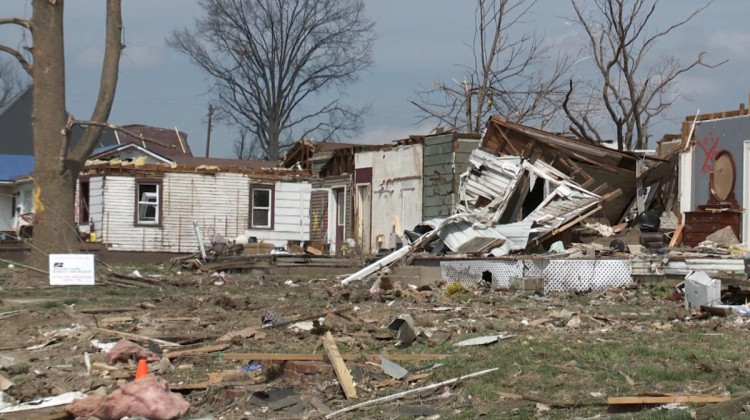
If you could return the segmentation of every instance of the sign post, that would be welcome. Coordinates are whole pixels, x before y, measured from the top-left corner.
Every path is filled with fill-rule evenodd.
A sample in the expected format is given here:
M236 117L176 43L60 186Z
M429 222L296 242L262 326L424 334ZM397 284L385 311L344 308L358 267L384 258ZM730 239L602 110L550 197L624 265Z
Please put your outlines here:
M94 254L49 254L49 267L50 285L57 286L86 285L95 285Z

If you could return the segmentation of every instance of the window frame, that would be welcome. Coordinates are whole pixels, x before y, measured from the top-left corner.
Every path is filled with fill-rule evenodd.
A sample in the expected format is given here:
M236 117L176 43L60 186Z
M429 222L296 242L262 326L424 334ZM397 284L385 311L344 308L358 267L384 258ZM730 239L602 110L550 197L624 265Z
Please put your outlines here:
M274 230L275 202L275 185L271 184L251 184L249 191L249 206L248 229L253 230ZM268 226L254 226L253 215L255 209L253 201L254 193L255 190L262 190L269 191L269 207L259 207L258 210L268 210L269 214Z
M346 217L347 213L346 208L346 188L337 188L336 191L336 207L337 223L337 227L346 227Z
M88 224L91 222L90 203L90 178L86 177L80 177L78 184L78 225ZM86 191L86 200L84 200L83 189L83 184L87 184ZM85 221L83 218L84 209L87 216Z
M135 183L135 187L134 226L145 227L161 227L163 223L163 180L159 178L136 178ZM139 220L139 207L140 201L139 190L141 185L157 185L157 203L156 222L144 222Z

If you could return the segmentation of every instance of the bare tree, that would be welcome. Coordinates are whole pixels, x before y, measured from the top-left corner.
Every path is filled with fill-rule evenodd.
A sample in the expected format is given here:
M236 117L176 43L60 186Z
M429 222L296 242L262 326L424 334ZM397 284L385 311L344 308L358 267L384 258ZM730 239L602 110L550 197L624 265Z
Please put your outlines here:
M233 146L233 150L236 158L243 160L258 159L262 160L266 158L265 153L260 144L260 143L249 138L248 131L245 127L241 127L238 131L238 136Z
M185 54L212 78L214 92L222 113L231 123L246 129L271 160L278 160L281 148L297 139L314 135L321 140L334 138L338 132L359 128L362 111L346 107L337 98L316 107L310 98L330 88L343 88L357 79L359 73L372 63L373 23L364 16L364 0L200 0L205 16L196 20L194 28L174 31L167 41L169 46Z
M582 27L586 35L587 49L596 66L599 79L589 85L590 91L583 94L594 96L601 100L599 109L603 110L603 119L613 125L619 150L641 149L648 146L649 126L673 104L678 95L673 90L675 81L683 74L698 67L713 68L725 63L709 64L704 61L705 52L700 52L694 60L684 64L675 56L654 51L655 45L666 36L689 22L708 6L710 2L664 29L653 30L650 23L661 0L588 0L584 3L577 0L571 0L576 15L575 22ZM563 106L576 134L585 139L602 141L592 108L577 109L566 101ZM567 98L571 97L574 86L571 82Z
M555 60L551 60L552 46L546 43L544 38L532 32L526 32L517 37L512 34L525 23L523 19L535 4L537 0L476 0L474 37L472 47L474 59L472 65L463 65L463 80L434 83L434 87L417 92L417 98L409 101L423 113L423 120L435 120L441 125L471 132L480 131L490 114L500 114L513 121L520 122L533 122L542 127L550 123L556 115L565 93L565 75L572 59L566 55L558 54Z
M90 120L86 122L76 121L66 113L65 74L65 58L63 30L64 0L32 0L32 20L17 18L0 18L0 24L13 24L28 30L32 37L31 60L16 49L0 44L0 50L16 58L33 80L32 134L35 160L34 179L34 207L35 211L32 264L43 267L47 262L46 255L52 252L75 252L80 246L74 223L74 196L77 177L85 160L90 154L106 124L114 98L119 70L119 61L122 48L121 39L122 25L120 0L106 0L105 49L98 98ZM79 123L87 127L75 147L69 147L71 127Z
M0 108L6 105L26 87L28 83L25 77L19 74L16 63L11 59L0 59Z

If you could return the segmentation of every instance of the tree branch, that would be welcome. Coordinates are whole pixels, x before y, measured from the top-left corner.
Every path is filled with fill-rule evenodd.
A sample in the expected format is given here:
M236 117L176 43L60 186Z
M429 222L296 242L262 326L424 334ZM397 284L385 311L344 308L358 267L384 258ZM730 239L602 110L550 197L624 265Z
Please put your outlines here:
M0 25L17 25L21 27L26 29L31 30L31 22L25 19L17 18L0 18Z
M19 18L13 17L11 18L0 18L0 25L9 24L14 24L22 27L28 30L31 30L31 22L27 20Z
M26 72L30 75L32 74L32 67L29 62L25 59L21 53L14 49L4 45L0 45L0 51L5 52L15 57L18 62L19 62Z
M92 122L105 123L109 117L115 95L119 71L119 62L123 46L121 42L122 28L121 0L107 0L107 8L105 49L98 98L91 118ZM80 162L84 161L92 151L102 132L103 126L96 124L89 124L81 139L72 152L72 157Z

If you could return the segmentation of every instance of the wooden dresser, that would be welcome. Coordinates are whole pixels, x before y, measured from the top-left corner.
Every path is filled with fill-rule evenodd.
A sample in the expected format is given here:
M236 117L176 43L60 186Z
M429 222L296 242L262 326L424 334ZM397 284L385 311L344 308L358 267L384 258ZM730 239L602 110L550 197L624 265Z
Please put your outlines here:
M740 238L740 225L742 217L742 210L734 209L728 209L717 212L702 210L685 213L685 224L682 241L685 244L692 247L705 240L707 236L726 226L730 226L737 237Z

